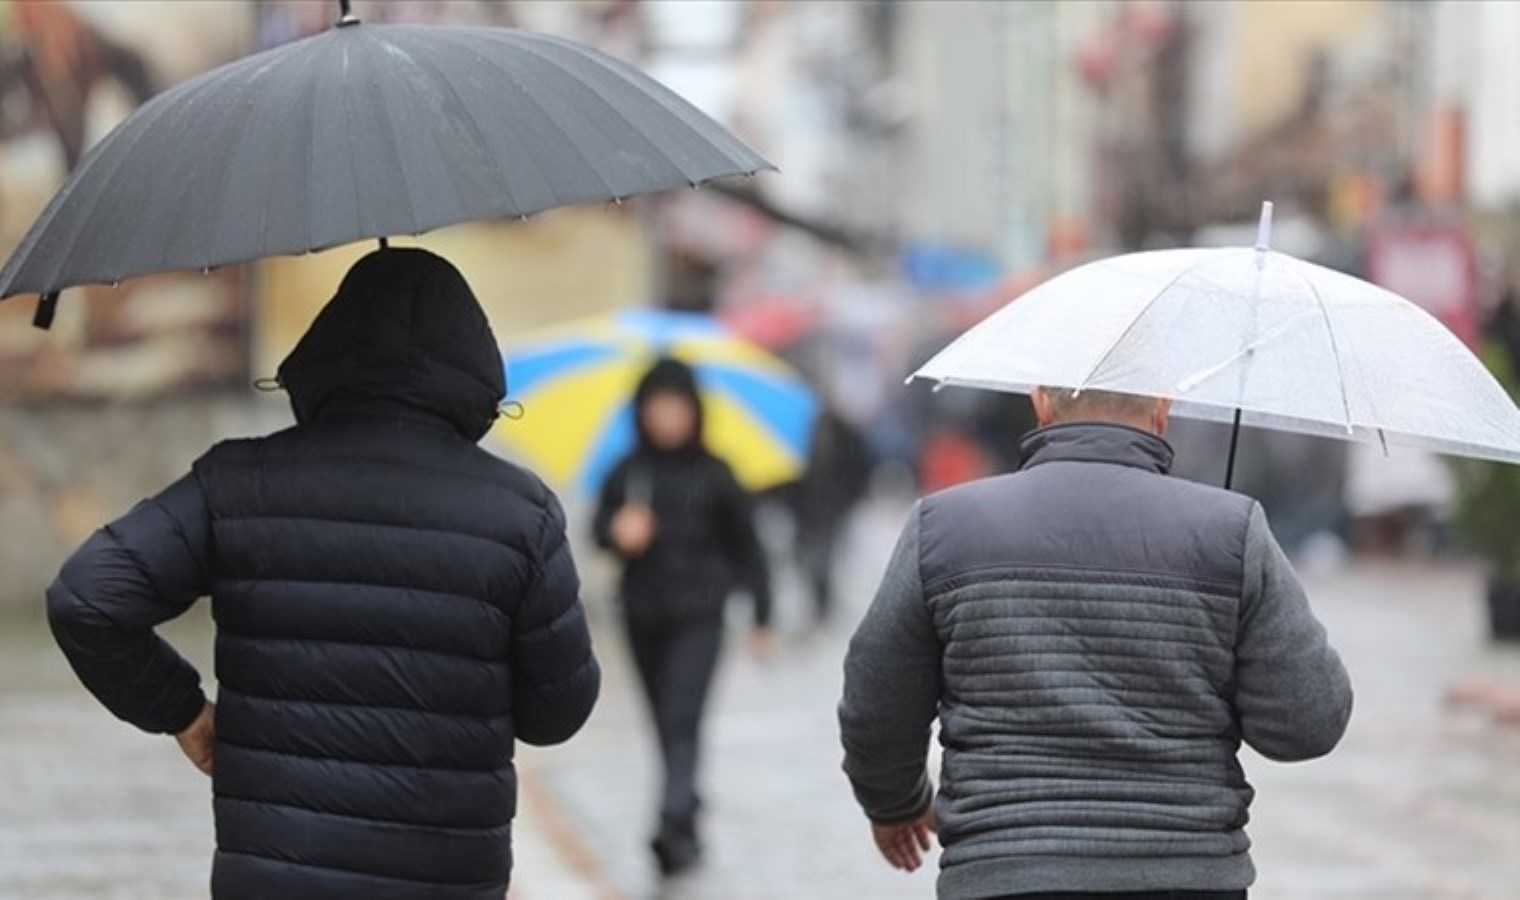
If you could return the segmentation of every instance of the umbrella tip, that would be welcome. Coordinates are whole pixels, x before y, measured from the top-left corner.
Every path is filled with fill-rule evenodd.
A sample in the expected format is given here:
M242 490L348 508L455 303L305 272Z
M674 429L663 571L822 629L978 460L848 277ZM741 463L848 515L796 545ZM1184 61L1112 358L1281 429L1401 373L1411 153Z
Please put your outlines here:
M340 28L359 24L361 20L356 15L352 13L350 6L350 0L339 0L340 12L340 16L336 23L336 27Z
M59 292L53 291L40 294L34 315L33 326L41 330L50 330L54 319Z
M1270 249L1270 241L1273 213L1273 202L1268 200L1262 203L1255 246L1256 251L1264 252Z

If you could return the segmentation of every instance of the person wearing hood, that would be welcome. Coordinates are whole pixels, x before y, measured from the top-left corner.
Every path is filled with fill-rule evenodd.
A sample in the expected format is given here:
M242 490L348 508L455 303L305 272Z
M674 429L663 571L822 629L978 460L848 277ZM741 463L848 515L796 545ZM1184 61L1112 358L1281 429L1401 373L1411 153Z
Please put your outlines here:
M97 532L65 563L47 595L50 622L59 645L86 687L116 716L148 732L173 735L192 762L212 778L217 844L210 880L213 896L501 898L509 885L515 792L514 741L546 746L569 739L589 716L600 684L559 503L538 478L477 448L505 395L504 366L485 316L458 270L422 249L385 249L362 258L278 371L298 424L273 435L215 445L182 479ZM217 704L207 703L196 670L153 630L209 594L216 623Z
M637 447L614 467L603 485L594 525L595 540L623 561L621 589L628 638L655 725L664 768L658 827L651 845L662 873L673 874L694 864L702 853L695 822L700 804L696 788L701 718L722 642L725 601L736 585L745 588L754 601L753 649L761 657L769 653L770 584L766 560L755 531L750 500L725 463L706 450L702 437L702 404L694 371L679 361L662 358L641 379L633 401Z

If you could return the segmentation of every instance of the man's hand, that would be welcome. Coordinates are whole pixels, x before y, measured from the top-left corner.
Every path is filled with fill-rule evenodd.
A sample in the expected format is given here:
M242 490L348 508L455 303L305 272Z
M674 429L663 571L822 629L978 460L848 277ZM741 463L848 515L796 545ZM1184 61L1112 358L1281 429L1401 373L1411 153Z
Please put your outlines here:
M627 559L638 559L646 553L653 541L656 529L656 522L653 512L648 506L640 504L632 504L621 507L614 515L610 524L610 533L613 545L618 552Z
M213 703L207 702L190 726L174 735L181 750L194 766L208 776L212 775L214 763L215 727L214 723L215 707Z
M931 848L930 835L935 829L932 804L921 816L909 822L895 825L872 824L872 834L879 851L889 864L903 871L912 872L920 867L924 853Z

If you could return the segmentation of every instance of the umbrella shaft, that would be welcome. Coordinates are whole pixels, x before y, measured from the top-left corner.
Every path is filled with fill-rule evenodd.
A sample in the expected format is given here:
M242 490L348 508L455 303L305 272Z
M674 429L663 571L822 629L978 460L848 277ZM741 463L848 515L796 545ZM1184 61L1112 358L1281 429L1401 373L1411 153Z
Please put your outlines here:
M1223 487L1227 490L1232 488L1236 457L1241 425L1242 410L1238 407L1234 415L1230 444L1228 454L1227 471Z

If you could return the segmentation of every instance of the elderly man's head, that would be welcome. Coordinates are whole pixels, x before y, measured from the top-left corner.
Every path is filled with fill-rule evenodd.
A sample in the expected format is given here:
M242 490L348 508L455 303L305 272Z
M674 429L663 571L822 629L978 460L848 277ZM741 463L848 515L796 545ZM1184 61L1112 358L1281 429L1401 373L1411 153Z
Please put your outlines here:
M1125 425L1161 435L1166 431L1171 403L1170 399L1159 398L1090 389L1078 393L1066 388L1036 387L1031 396L1040 428L1075 421L1104 422Z

